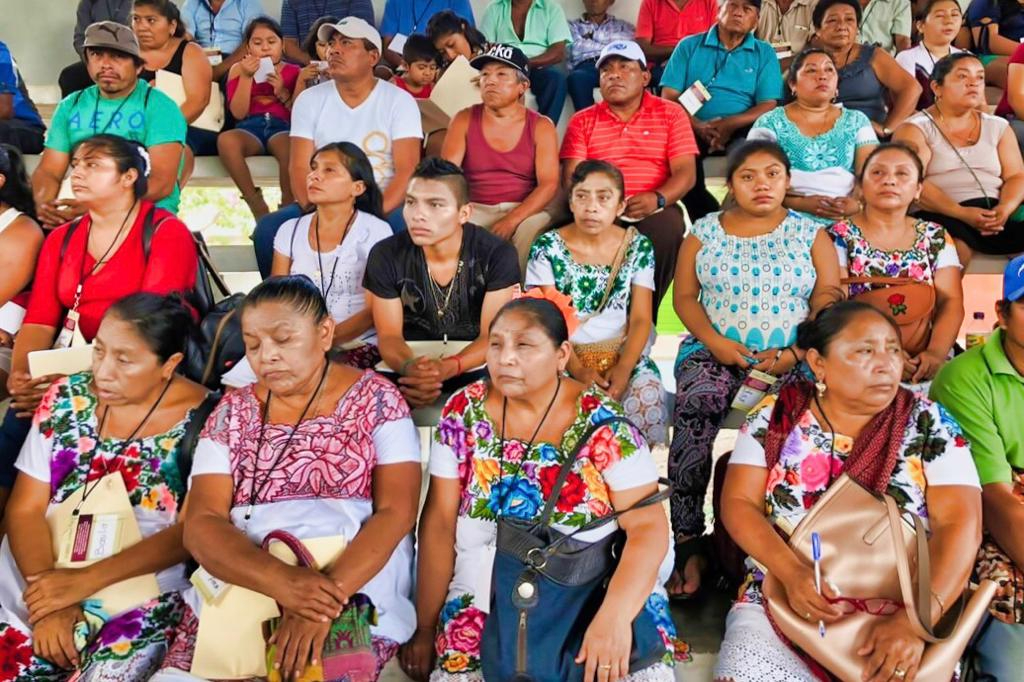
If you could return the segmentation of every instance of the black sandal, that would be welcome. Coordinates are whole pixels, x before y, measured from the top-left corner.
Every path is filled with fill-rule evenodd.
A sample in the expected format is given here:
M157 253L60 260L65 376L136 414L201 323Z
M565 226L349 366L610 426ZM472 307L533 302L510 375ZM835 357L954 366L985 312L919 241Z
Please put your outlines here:
M674 572L685 585L685 570L687 562L694 557L703 558L704 564L699 573L700 585L696 591L692 593L679 592L674 594L670 593L669 598L674 601L693 601L705 595L710 566L710 561L708 541L708 536L700 535L675 544L675 565Z

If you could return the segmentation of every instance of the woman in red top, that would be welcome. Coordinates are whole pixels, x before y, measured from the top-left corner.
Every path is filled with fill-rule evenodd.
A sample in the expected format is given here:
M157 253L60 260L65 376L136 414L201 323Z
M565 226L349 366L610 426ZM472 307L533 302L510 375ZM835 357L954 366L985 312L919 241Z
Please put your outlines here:
M160 294L190 291L195 285L197 258L194 241L186 226L172 214L144 200L150 166L147 153L140 145L120 137L103 134L82 141L73 149L70 176L75 197L88 211L79 221L66 224L53 231L45 240L38 260L28 310L15 342L8 387L13 403L0 429L0 486L9 488L14 478L13 464L29 426L31 416L55 375L31 379L28 369L28 353L53 348L70 310L77 316L77 329L86 341L91 341L107 308L120 298L143 290ZM143 245L143 223L150 212L154 228L147 255Z

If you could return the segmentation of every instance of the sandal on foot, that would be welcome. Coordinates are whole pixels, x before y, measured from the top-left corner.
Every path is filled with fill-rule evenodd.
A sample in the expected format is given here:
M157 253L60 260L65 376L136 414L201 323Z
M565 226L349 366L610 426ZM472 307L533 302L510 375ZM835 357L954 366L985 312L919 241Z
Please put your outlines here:
M699 569L700 584L697 590L692 593L681 592L669 595L670 599L676 601L693 601L705 595L710 564L709 549L707 536L698 536L675 544L675 572L685 586L686 581L685 572L686 566L691 558L703 559L703 567Z

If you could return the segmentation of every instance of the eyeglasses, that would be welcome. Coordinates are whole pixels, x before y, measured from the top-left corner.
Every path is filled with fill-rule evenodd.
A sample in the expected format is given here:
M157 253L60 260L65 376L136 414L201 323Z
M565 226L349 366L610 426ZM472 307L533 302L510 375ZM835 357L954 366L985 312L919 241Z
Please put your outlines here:
M863 599L851 597L840 597L833 600L829 600L832 604L838 606L844 615L851 615L857 612L866 613L877 616L890 616L904 608L904 603L884 598L873 598Z

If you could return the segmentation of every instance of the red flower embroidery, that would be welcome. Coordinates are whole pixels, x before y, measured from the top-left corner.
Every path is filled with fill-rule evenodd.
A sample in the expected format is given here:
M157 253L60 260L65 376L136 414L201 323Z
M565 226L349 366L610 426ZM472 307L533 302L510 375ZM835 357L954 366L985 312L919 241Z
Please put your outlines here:
M442 416L446 416L453 413L458 414L462 414L468 405L468 400L463 392L459 392L452 396L452 397L445 405L442 412Z
M584 500L587 489L583 480L576 472L570 472L562 489L556 505L557 510L564 513L570 513ZM553 489L558 475L559 466L549 466L540 469L538 476L544 498L548 497Z
M906 298L903 294L895 293L887 297L887 303L889 304L891 313L894 317L902 314L906 314L907 310L906 303L905 305Z
M901 294L896 293L888 297L887 301L889 304L894 306L903 304L905 301L905 296Z
M32 649L28 642L28 636L9 626L0 637L0 682L5 682L17 680L22 669L30 665L32 658Z
M957 434L954 439L955 447L968 447L968 442L964 436L960 434Z
M581 408L584 413L589 413L600 407L600 399L593 394L585 394L581 401Z

